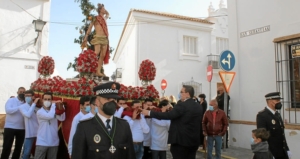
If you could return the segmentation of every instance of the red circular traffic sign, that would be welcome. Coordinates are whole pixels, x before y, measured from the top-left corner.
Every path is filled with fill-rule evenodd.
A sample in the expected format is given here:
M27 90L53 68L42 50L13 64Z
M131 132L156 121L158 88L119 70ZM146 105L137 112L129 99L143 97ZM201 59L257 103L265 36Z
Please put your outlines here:
M207 78L208 82L211 82L213 74L213 70L212 65L209 65L207 68Z
M167 86L167 82L164 78L161 82L161 89L164 90L165 90Z

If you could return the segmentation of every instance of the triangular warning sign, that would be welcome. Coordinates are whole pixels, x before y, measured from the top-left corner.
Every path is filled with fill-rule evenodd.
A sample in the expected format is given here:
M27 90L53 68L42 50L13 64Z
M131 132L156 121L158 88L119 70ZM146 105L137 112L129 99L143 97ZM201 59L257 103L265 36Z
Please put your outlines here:
M229 93L229 92L231 85L236 73L234 72L224 72L220 71L219 74L220 77L222 81L227 93Z

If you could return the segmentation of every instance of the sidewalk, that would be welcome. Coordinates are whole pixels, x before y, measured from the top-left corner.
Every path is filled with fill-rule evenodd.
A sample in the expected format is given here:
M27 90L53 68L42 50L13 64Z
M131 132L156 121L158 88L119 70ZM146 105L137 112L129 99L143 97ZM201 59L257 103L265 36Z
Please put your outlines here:
M223 149L221 153L222 159L252 159L253 155L251 150L242 148L232 147L228 147L230 148L225 149L225 152ZM201 147L198 151L196 155L196 159L205 159L205 154L204 149L203 151ZM169 150L167 153L167 159L172 159L172 156ZM215 154L213 149L213 155Z
M230 147L224 150L222 150L222 159L252 159L252 157L253 155L251 150L247 149L234 147L230 146ZM205 159L205 155L204 150L203 150L200 148L197 153L196 155L196 159ZM0 154L2 153L3 137L3 133L2 135L3 129L0 129ZM167 153L167 159L172 159L172 156L169 150ZM13 147L14 149L14 144ZM214 152L214 150L212 151ZM212 154L214 155L214 153Z

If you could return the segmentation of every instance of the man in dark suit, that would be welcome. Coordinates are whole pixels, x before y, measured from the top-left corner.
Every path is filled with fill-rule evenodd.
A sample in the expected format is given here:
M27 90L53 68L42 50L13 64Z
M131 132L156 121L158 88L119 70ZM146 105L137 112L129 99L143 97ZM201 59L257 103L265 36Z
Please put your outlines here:
M184 85L180 92L181 96L184 100L176 105L171 111L167 112L157 112L145 110L142 112L144 115L148 115L153 118L162 119L167 119L171 120L171 122L169 130L168 143L171 144L171 152L174 159L195 159L197 150L200 143L200 139L201 127L203 112L202 107L196 102L192 98L194 95L194 90L192 86Z
M258 113L256 117L257 127L258 128L264 128L268 131L270 132L270 136L268 140L269 148L275 159L287 159L291 156L291 152L289 150L285 136L284 131L284 124L280 114L275 110L280 110L282 106L280 101L281 97L279 92L273 92L266 95L265 96L267 103L267 107L263 110Z
M106 159L110 158L121 159L135 159L135 153L133 148L133 144L132 135L129 125L126 120L121 119L113 116L116 110L117 105L114 101L115 98L119 98L118 93L119 88L120 90L120 84L114 82L110 82L98 86L94 88L94 92L96 92L97 96L95 103L98 108L98 113L93 117L80 122L77 127L77 129L73 139L72 159Z

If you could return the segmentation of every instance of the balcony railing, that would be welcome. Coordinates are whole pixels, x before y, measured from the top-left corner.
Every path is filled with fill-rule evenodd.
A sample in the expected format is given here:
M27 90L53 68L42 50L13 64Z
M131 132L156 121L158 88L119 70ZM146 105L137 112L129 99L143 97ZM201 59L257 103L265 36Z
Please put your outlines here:
M208 65L212 65L213 69L219 69L220 68L219 63L219 55L214 55L210 54L212 55L207 55L208 57Z

